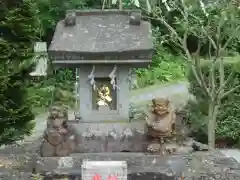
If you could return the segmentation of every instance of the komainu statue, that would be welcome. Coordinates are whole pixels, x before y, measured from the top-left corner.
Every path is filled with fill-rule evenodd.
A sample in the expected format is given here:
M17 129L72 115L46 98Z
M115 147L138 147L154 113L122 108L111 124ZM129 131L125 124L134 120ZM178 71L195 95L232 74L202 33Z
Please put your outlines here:
M68 123L68 114L67 109L63 107L54 106L50 108L50 110L49 115L47 121L47 128L44 133L44 138L40 148L40 152L41 156L45 157L56 156L67 156L71 153L72 153L76 145L76 134L73 128L74 127L69 126Z
M146 132L148 137L151 138L152 143L147 147L147 151L150 152L158 152L166 141L173 140L175 137L176 132L175 131L175 124L176 116L175 112L172 107L171 108L170 101L167 99L160 98L158 99L153 99L152 101L152 105L151 109L146 118Z

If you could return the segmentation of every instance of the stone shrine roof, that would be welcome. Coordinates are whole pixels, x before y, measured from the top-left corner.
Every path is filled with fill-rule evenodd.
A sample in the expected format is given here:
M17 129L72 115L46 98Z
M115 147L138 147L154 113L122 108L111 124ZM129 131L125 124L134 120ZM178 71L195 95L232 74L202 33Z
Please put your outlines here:
M141 20L141 16L140 11L134 11L126 10L122 11L116 10L93 10L83 11L73 10L70 12L74 12L75 22L71 25L66 25L66 18L58 22L51 44L48 50L49 57L55 61L63 64L74 63L86 64L104 61L104 63L112 62L117 63L118 61L122 63L126 60L130 60L138 62L151 62L153 50L153 45L151 27L149 22ZM139 18L139 24L132 24L130 21L131 18L135 19ZM140 17L133 17L134 13L140 14Z

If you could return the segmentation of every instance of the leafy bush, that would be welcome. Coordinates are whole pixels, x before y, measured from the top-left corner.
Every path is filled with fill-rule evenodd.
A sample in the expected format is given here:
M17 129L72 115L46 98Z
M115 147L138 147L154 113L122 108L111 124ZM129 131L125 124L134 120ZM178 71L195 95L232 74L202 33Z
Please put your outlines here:
M40 25L38 20L34 11L36 7L33 1L28 1L18 2L15 4L8 4L0 3L1 9L2 10L0 25L2 32L0 39L0 50L1 54L0 69L0 120L1 124L0 131L0 145L11 143L17 140L23 139L24 135L31 133L31 129L35 126L32 120L34 120L34 116L31 110L30 102L27 99L27 87L26 81L29 77L29 74L33 69L34 64L32 64L33 50L33 45L37 38L37 35L40 30Z
M240 141L240 130L239 132L240 126L240 88L232 93L222 100L218 116L217 115L216 136L216 141L228 141L235 142ZM188 74L188 78L190 85L190 89L189 87L190 92L194 95L196 99L189 102L187 106L188 114L188 122L191 127L193 135L198 140L207 143L207 127L208 101L207 96L203 93L202 88L200 88L192 72L190 70ZM240 84L240 56L228 59L225 60L225 74L226 78L231 72L233 75L230 83L233 87ZM208 63L202 63L201 67L203 72L207 84L209 72ZM219 82L219 76L215 76L217 77L216 82ZM230 90L231 87L226 87L226 91Z
M41 22L43 29L43 35L45 40L47 40L51 41L51 37L54 31L55 25L56 27L57 22L65 17L66 10L73 9L80 9L84 7L86 1L84 0L68 0L64 1L54 0L38 0L36 1L39 11L38 16L41 21Z
M197 21L201 20L201 22L204 26L210 22L214 20L213 15L218 16L220 11L221 14L227 13L226 9L221 9L225 2L218 0L214 2L210 1L203 1L205 9L212 17L206 16L203 12L202 8L199 7L199 1L183 1L188 6L192 7L188 9L188 23L192 24L191 29L189 29L188 34L187 43L187 47L190 52L194 52L197 50L198 42L201 38L200 34L196 34L195 28L198 28ZM183 8L181 4L181 1L177 0L167 0L168 5L172 10L168 11L165 5L165 2L159 1L152 6L153 12L149 15L153 17L158 17L163 16L167 23L174 29L175 29L182 38L186 29L184 21L184 17L181 12ZM163 41L164 46L168 47L175 53L179 53L182 49L174 43L172 36L169 32L167 28L156 18L150 18L152 24L155 28L159 28L159 32L161 32L157 38L161 41ZM221 40L222 45L233 33L228 26L230 22L226 23L225 29L222 29ZM240 52L240 45L238 35L232 38L232 42L230 46L227 46L228 50L232 50ZM200 54L203 56L207 55L208 53L209 44L205 41L206 42L202 42ZM240 19L240 10L236 8L236 12L234 12L230 15L234 15L237 21ZM227 3L233 4L233 1L227 1ZM209 33L214 30L209 29ZM211 25L212 29L216 28ZM239 5L234 4L238 7Z
M165 48L159 45L156 46L155 54L153 58L152 63L149 68L143 69L139 69L136 71L138 76L138 83L139 87L144 87L155 84L160 83L172 82L174 81L183 80L185 77L186 68L184 59L182 57L174 55Z
M29 99L31 100L32 104L32 108L34 111L41 112L38 110L42 109L50 107L49 106L57 101L70 106L71 107L73 107L75 102L74 85L75 78L74 75L73 71L70 69L60 69L55 73L50 75L49 73L47 77L45 77L36 79L32 79L30 83L29 82L28 91Z

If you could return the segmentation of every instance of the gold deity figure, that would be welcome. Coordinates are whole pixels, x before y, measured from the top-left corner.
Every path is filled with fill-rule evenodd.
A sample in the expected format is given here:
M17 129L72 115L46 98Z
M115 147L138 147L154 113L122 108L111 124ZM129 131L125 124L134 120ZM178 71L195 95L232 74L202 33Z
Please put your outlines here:
M98 94L98 98L97 105L100 106L109 106L108 104L112 101L111 94L110 96L110 91L109 87L108 87L105 85L101 85L99 89L97 90Z

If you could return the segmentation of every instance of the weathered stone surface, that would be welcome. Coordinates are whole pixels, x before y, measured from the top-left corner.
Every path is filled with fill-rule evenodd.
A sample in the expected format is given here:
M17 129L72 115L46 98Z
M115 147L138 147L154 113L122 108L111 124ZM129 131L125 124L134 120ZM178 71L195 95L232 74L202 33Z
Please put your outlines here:
M24 172L8 172L10 171L2 172L0 169L0 179L3 180L33 180L34 178L32 177L32 173L28 172L30 173Z
M129 179L133 180L138 179L142 179L146 178L153 179L157 177L156 179L163 180L169 179L170 180L176 180L173 178L178 178L182 177L182 179L187 180L210 180L214 179L223 180L240 180L240 165L233 159L224 157L222 154L217 151L210 151L208 152L198 152L178 155L166 156L152 155L148 155L141 153L110 153L74 154L70 157L72 157L72 167L63 167L59 168L60 157L52 157L48 158L40 157L38 158L38 162L36 168L38 172L46 173L50 175L57 175L59 176L65 174L74 176L80 178L81 176L81 171L80 171L82 162L84 159L93 160L117 160L126 161L128 165L128 169Z
M73 166L70 168L61 168L61 170L67 170L74 171L74 169L80 169L81 167L82 162L84 159L93 160L123 160L127 161L128 167L129 172L138 172L139 167L143 171L141 172L145 172L144 169L147 169L147 172L151 169L151 172L156 172L164 168L164 162L159 163L161 162L154 161L154 156L145 155L142 153L85 153L81 154L72 154L71 156L73 159ZM37 168L36 168L38 172L50 172L48 171L54 172L58 171L58 165L52 166L52 164L58 164L60 158L54 157L45 158L43 157L39 157L38 161ZM156 164L153 166L158 165L153 169L151 168L151 164Z
M144 121L137 121L139 122L125 123L120 123L122 122L116 123L81 123L73 125L76 132L78 141L75 153L86 153L91 152L95 153L106 152L123 152L121 151L128 152L144 152L148 142L144 133Z
M41 156L46 157L50 157L55 155L55 150L54 146L49 143L50 142L44 141L41 145L40 150Z
M175 112L171 106L169 99L159 98L157 99L153 99L152 102L152 106L150 111L146 119L146 124L148 128L147 134L152 137L156 138L167 137L172 137L174 132L175 123L176 117Z
M47 157L50 156L66 156L70 155L71 152L73 152L76 146L77 142L77 136L73 126L69 125L68 124L68 116L67 109L64 107L59 107L55 106L50 108L49 115L47 119L47 127L45 131L43 136L44 138L41 145L40 152L41 156Z
M153 43L151 35L151 27L149 22L141 21L141 25L137 28L134 26L129 24L131 10L117 11L119 10L86 10L88 11L75 10L76 18L76 26L70 27L65 27L64 21L59 21L56 27L55 31L49 50L49 56L53 59L62 60L66 63L71 60L78 60L80 63L86 60L91 63L91 60L97 60L98 62L102 60L106 63L116 60L128 62L131 58L140 62L144 60L150 62L151 60L153 49ZM85 43L79 43L80 40Z
M60 143L56 148L56 155L60 157L65 156L69 156L71 151L70 148L71 150L71 146L68 146L71 144L67 141L63 141L62 143L61 141L61 145Z
M148 145L152 142L146 134L145 121L137 120L139 121L125 122L127 121L119 122L93 123L86 123L82 122L77 124L72 123L68 123L59 129L56 130L57 134L62 137L63 140L66 140L68 138L73 137L72 144L67 154L71 153L88 153L117 152L146 152ZM181 148L181 146L177 147L182 149L176 152L186 151L191 152L192 148L191 147L193 142L191 141L181 145L191 148L187 149ZM60 144L62 141L60 137L60 143L58 140L56 144ZM166 151L173 151L168 148ZM44 134L47 135L47 133ZM47 137L44 138L47 139Z
M58 132L58 131L54 129L50 129L46 131L46 133L47 141L54 146L55 146L61 143L62 139L62 137Z
M88 153L104 152L106 148L106 141L104 136L95 136L87 137L79 135L82 137L79 137L79 141L76 148L74 152L79 153L83 153L90 152Z
M121 142L121 138L116 138L116 140L113 136L109 135L105 138L107 139L106 144L106 152L121 152L122 143L123 145L124 143L124 138ZM128 150L128 147L130 146L128 146L126 150Z

